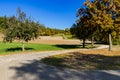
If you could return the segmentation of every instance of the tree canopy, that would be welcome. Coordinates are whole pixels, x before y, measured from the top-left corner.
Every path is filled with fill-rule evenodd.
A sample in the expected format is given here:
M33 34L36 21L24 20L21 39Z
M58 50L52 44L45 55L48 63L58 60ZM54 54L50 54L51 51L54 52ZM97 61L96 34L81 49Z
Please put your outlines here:
M32 39L34 39L38 37L39 33L38 31L39 25L25 16L27 15L19 9L21 8L18 8L18 15L16 17L14 16L7 18L9 19L4 22L6 22L5 25L9 27L6 27L5 31L4 35L5 33L4 40L6 42L11 42L15 40L20 40L22 43L22 49L24 52L24 41L28 42L29 41Z
M120 32L119 27L120 29L120 27L116 25L115 27L116 22L115 22L118 17L120 10L120 1L118 0L86 0L86 2L85 2L83 7L82 7L78 10L77 15L78 19L76 24L78 25L74 28L79 28L75 30L78 30L74 32L76 32L80 34L81 35L77 35L76 33L77 37L82 37L82 39L92 37L90 36L95 36L96 34L96 32L99 36L100 38L101 34L104 39L105 37L105 40L110 40L109 41L109 46L110 44L109 50L113 49L112 48L112 39L117 38L115 37L120 36L118 33ZM106 37L107 36L108 36L110 37L106 39ZM71 29L73 29L72 27ZM105 36L103 35L107 35Z

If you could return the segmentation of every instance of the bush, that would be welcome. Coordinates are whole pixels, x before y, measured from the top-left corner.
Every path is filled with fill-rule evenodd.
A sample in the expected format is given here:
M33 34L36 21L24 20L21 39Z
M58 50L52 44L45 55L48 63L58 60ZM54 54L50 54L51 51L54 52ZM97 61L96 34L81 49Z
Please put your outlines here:
M113 41L113 45L119 45L120 43L120 38L115 39Z

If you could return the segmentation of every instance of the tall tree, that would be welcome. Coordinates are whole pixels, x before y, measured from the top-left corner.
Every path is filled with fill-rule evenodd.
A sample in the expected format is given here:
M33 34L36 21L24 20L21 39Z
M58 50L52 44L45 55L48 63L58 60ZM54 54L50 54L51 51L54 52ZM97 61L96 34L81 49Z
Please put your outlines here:
M76 37L79 37L77 38L82 39L83 43L83 48L85 48L85 43L86 39L91 38L89 37L93 37L92 36L96 30L95 31L94 24L91 24L92 20L91 22L91 15L87 8L82 7L82 8L79 9L77 13L78 20L77 21L76 25L73 25L71 29L71 33L75 33Z
M85 32L83 35L85 35L86 36L82 37L84 39L88 37L88 36L84 34L87 34L85 33L89 34L89 37L91 36L91 37L95 35L97 33L103 32L101 33L103 37L104 36L104 39L107 37L105 36L104 35L110 36L108 37L109 43L109 50L112 50L112 38L114 38L116 33L120 32L119 27L114 25L115 23L115 19L119 18L116 16L119 15L120 11L120 0L86 0L86 2L85 2L83 7L78 10L78 19L77 24L81 24L79 25L83 27L82 28L80 27L76 30L79 30L79 31L79 35L81 31L82 33ZM85 30L86 28L87 30L87 31ZM82 29L80 30L78 29ZM88 33L86 32L90 32ZM103 34L104 33L106 34Z
M115 27L114 26L114 22L113 17L115 14L114 15L115 11L115 5L113 1L114 0L91 0L93 1L87 0L85 4L89 11L92 16L91 20L93 21L95 25L99 25L101 27L102 31L106 32L107 35L108 33L109 39L109 50L112 50L112 35L111 37L113 30L114 32Z

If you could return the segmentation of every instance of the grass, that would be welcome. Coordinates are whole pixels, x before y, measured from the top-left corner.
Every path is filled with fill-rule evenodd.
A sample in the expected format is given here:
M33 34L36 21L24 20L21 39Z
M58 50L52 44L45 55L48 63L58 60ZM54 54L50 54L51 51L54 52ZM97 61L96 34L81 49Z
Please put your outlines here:
M73 37L73 35L68 34L70 35L61 34L57 34L52 36L61 36L66 39L78 39L75 37Z
M65 35L67 39L73 39L72 36L73 35Z
M77 52L66 53L66 54L52 56L42 59L41 62L49 65L55 66L59 68L67 68L84 70L112 70L110 69L115 70L120 69L120 50L111 51L111 52L106 49L101 49L103 50L84 50Z
M37 44L33 43L35 44L31 43L25 43L25 48L26 52L33 51L44 51L57 50L71 49L83 48L82 47L82 45L56 45L42 44ZM21 52L21 45L22 47L21 43L14 42L12 43L6 43L0 42L0 54L12 54L17 52ZM88 44L86 47L90 47Z
M62 48L51 45L43 44L34 44L28 43L30 44L26 43L25 44L25 50L28 51L39 51L52 50L62 50ZM21 45L22 47L21 43L14 43L16 42L12 43L4 43L0 42L0 54L4 54L16 52L20 52L21 50Z

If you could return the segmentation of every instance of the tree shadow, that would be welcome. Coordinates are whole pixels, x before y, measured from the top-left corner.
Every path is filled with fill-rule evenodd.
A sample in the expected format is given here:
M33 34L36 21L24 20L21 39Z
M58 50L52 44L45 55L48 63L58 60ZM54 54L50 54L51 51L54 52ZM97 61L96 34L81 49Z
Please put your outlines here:
M22 51L22 48L20 47L15 47L13 48L8 48L7 47L6 52L13 52L18 51ZM32 48L25 48L25 50L35 50Z
M63 55L59 55L47 57L42 59L41 62L42 62L49 65L55 66L59 68L70 68L74 69L87 70L112 70L110 69L115 70L120 69L120 56L107 56L99 55L89 54L85 54L78 52L73 52Z
M28 61L27 63L21 63L21 66L17 67L15 66L11 66L10 68L11 70L15 70L16 73L15 74L12 78L12 80L120 80L120 75L113 74L109 71L99 70L94 71L96 70L90 71L76 70L66 69L60 70L54 67L43 64L36 60L30 60L32 61ZM117 71L113 71L120 74L119 70Z
M73 49L78 48L82 48L82 45L64 45L60 44L62 45L55 45L53 46L59 47L65 49Z

